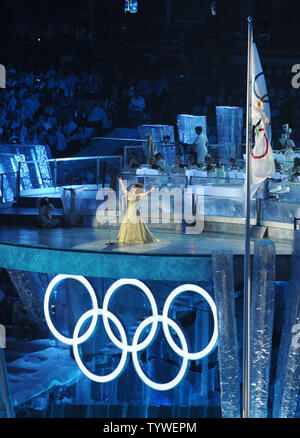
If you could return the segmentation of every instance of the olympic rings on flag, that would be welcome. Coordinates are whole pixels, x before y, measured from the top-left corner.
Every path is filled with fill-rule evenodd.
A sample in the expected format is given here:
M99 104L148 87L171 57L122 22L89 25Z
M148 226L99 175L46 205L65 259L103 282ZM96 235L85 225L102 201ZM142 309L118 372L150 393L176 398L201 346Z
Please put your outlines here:
M257 108L259 109L263 102L264 103L268 103L270 102L269 99L265 99L268 98L268 94L264 94L263 96L259 96L256 90L256 85L258 81L258 80L261 76L265 77L264 76L263 72L259 72L261 73L257 74L254 80L253 87L253 92L256 97L257 97L258 101L258 103Z
M266 134L264 128L262 128L258 129L259 132L263 132L263 133L265 140L266 144L266 148L264 153L260 155L254 155L253 151L252 153L252 157L255 159L261 159L265 157L267 155L269 147L269 142Z

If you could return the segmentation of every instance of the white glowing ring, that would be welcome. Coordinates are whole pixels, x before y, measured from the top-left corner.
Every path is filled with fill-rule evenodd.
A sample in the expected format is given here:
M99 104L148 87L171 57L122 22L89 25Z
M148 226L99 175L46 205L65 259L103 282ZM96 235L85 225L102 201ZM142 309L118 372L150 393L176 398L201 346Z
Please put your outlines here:
M103 322L107 333L110 339L116 346L122 350L124 349L129 352L138 351L146 348L152 341L156 333L158 322L157 318L158 312L156 302L153 295L148 287L142 282L136 279L125 279L127 278L118 280L111 285L108 290L104 298L102 307L104 312L103 315ZM153 324L149 333L142 343L135 346L126 344L119 341L113 333L110 327L107 316L109 302L114 293L123 285L131 285L135 286L143 291L149 300L151 306L153 319Z
M79 368L87 377L93 381L100 383L105 383L113 380L119 376L124 370L126 366L127 362L127 351L123 349L120 361L118 365L114 371L107 375L101 376L94 374L86 368L81 359L78 348L79 340L78 336L81 328L85 321L90 317L94 318L94 317L98 318L98 315L104 315L104 311L101 309L91 309L81 316L77 323L75 327L73 336L75 340L73 347L74 357ZM126 343L126 334L124 329L122 325L115 315L108 311L106 316L114 322L118 329L123 343Z
M45 294L44 303L44 309L46 321L53 335L60 341L69 345L73 345L74 356L80 370L89 378L94 381L102 383L110 381L117 377L123 372L126 367L127 361L127 353L131 351L134 366L138 375L143 382L154 389L162 391L172 389L183 379L188 367L189 360L195 360L200 359L207 355L214 349L217 344L218 332L216 307L214 301L206 291L200 287L192 284L188 284L177 287L171 292L166 301L164 306L162 315L158 315L156 302L149 288L143 283L136 279L122 279L117 281L112 284L105 295L103 303L103 308L99 309L95 292L92 286L84 277L80 276L64 275L60 274L53 279L48 286ZM181 293L186 291L192 291L201 295L208 303L212 311L214 322L214 330L210 341L206 347L199 352L193 353L189 353L186 339L184 334L178 325L171 319L168 316L169 309L176 297ZM49 312L49 302L52 291L59 285L61 281L69 278L74 279L80 282L85 286L89 293L91 298L93 308L82 315L76 325L74 331L73 338L68 338L60 334L55 328L51 320ZM162 322L164 332L166 339L173 351L182 356L182 365L177 375L172 381L165 383L158 383L154 382L146 376L141 368L138 358L138 352L150 346L154 339L157 332L158 322ZM110 299L117 290L124 285L132 285L142 290L148 298L151 305L153 315L142 321L135 331L133 338L132 345L128 345L125 330L119 320L115 315L108 311L108 307ZM94 333L99 315L102 315L104 326L107 334L116 347L122 350L121 359L116 369L108 375L104 376L95 375L85 367L80 356L78 346L85 341ZM145 340L138 344L141 333L149 324L152 324L151 330ZM182 349L179 348L173 340L169 330L169 325L173 328L179 338ZM79 336L80 330L85 322L88 318L92 318L91 324L85 334ZM121 340L117 339L110 328L109 319L116 325L119 332Z
M186 357L190 360L195 360L200 359L207 355L216 347L217 343L218 336L217 313L216 305L211 297L204 289L199 286L191 284L186 284L178 287L173 290L168 297L165 303L163 310L163 327L166 338L169 344L174 351L181 356L185 358ZM180 294L187 291L195 292L201 295L208 303L211 309L213 315L214 325L214 330L210 341L205 348L198 352L192 353L188 353L180 349L173 340L171 335L169 331L167 320L168 316L169 308L176 297Z
M176 377L172 381L165 383L160 383L154 382L146 376L141 368L140 364L138 359L137 350L132 351L132 357L135 369L137 373L143 382L150 387L156 390L162 391L169 390L173 388L180 383L186 374L187 368L189 362L188 357L188 348L186 340L184 335L182 331L176 323L172 320L170 318L158 315L156 319L154 316L149 317L142 322L138 327L134 335L133 342L133 346L138 345L138 340L140 335L146 326L151 323L153 324L157 320L171 326L177 334L180 340L183 350L180 350L185 354L180 354L183 358L182 364L180 369Z
M73 338L69 338L64 336L56 330L50 316L49 309L49 302L52 291L65 279L73 279L78 281L84 285L89 293L92 303L93 310L97 311L98 307L97 297L94 290L90 283L83 276L59 274L52 279L47 288L44 299L44 312L46 321L50 330L55 337L62 342L68 345L73 345L76 343L81 343L88 339L93 332L96 326L98 318L96 312L93 316L90 327L88 329L85 334L84 334L75 341Z

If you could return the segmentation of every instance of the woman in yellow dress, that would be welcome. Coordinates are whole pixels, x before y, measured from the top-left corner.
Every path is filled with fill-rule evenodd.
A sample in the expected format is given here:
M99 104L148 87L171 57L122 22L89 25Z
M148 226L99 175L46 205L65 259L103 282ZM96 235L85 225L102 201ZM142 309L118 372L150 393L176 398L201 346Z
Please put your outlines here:
M130 191L128 191L122 179L118 178L122 189L126 196L127 196L128 204L127 210L121 225L119 231L117 239L117 243L135 244L152 243L159 241L152 234L149 229L140 216L140 212L138 208L138 201L154 191L155 187L153 186L149 191L145 191L143 184L139 183L135 184L131 187Z

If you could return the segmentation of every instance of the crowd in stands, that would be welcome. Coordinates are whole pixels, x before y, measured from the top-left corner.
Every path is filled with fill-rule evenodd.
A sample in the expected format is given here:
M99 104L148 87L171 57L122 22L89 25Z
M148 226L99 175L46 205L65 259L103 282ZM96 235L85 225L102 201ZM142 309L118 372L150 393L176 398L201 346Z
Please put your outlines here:
M70 154L74 153L92 137L99 136L108 130L116 126L129 126L134 127L142 123L176 123L177 110L188 111L197 114L197 109L193 106L195 99L184 99L184 96L191 94L193 81L188 80L184 83L165 69L159 74L155 74L142 72L136 77L122 71L117 65L113 64L102 71L96 70L87 71L73 70L65 66L57 67L51 66L47 71L27 72L8 66L7 71L6 89L0 102L0 141L5 143L14 142L24 144L33 143L48 144L51 148L53 155Z
M123 61L118 64L115 59L110 63L105 57L103 69L98 65L90 70L75 68L71 65L63 64L44 70L25 71L17 67L7 66L6 90L1 94L0 107L0 141L7 143L13 141L23 143L47 143L51 148L53 155L74 154L92 138L98 136L115 127L135 127L140 123L177 124L177 114L206 114L208 121L208 135L211 143L216 143L215 109L216 105L243 105L243 100L237 88L228 93L225 84L220 80L216 89L212 90L207 86L203 86L204 76L186 74L183 78L173 72L173 68L164 65L160 68L150 60L144 63L139 63L136 74L124 67ZM130 66L134 65L134 59L127 59Z
M138 55L134 53L120 53L119 49L112 50L108 53L99 52L99 59L95 60L94 67L82 66L78 58L77 62L58 62L48 67L37 67L39 62L31 68L22 65L23 61L13 66L6 66L6 90L1 93L0 108L0 143L40 143L49 145L53 156L64 156L73 155L86 145L93 137L104 135L115 127L134 127L142 123L177 125L177 114L207 115L207 131L209 140L212 144L217 142L215 111L216 105L245 106L245 85L236 78L241 74L239 68L230 66L230 73L236 75L229 80L225 75L219 78L217 69L209 59L201 69L201 59L195 55L187 65L185 74L182 74L182 66L158 55ZM52 33L72 36L76 38L77 33L63 20L58 26L52 21L49 25L49 38ZM273 133L288 119L286 112L280 112L274 105L276 99L272 96L272 115L278 112L277 123L272 117ZM28 34L30 24L20 24L17 30L17 35ZM284 108L284 95L279 104ZM43 33L48 31L43 27ZM40 33L42 39L46 36Z
M74 72L63 67L57 68L51 67L48 71L28 72L20 71L10 66L7 69L6 91L2 93L0 104L0 141L4 142L37 143L46 143L50 145L54 155L69 152L76 152L76 143L85 144L87 140L102 133L114 126L134 126L152 118L149 112L151 98L159 101L163 93L169 87L165 75L151 81L142 76L137 82L131 75L123 77L120 71L114 65L101 72L93 70L89 72L84 70Z
M54 1L31 12L35 2L28 0L28 8L21 8L21 0L11 7L12 20L10 45L8 52L13 52L14 67L7 65L7 89L1 93L0 106L0 142L45 143L50 146L53 156L72 155L85 146L94 136L100 136L115 127L134 127L141 123L176 125L178 114L206 115L209 143L217 143L215 111L216 105L224 105L245 107L246 91L246 75L245 66L228 62L227 56L221 61L219 50L212 46L219 41L216 32L212 41L204 29L199 33L182 29L176 33L177 26L157 31L153 20L135 20L135 14L116 14L109 0L91 6L92 2L76 6L70 3ZM290 86L290 69L273 67L269 65L265 70L271 104L273 133L281 127L282 123L289 122L296 134L300 116L300 106L296 103L297 91ZM153 48L142 46L138 51L141 33ZM162 41L166 41L166 47L173 50L166 51ZM115 18L108 22L105 15ZM205 38L201 46L200 34Z

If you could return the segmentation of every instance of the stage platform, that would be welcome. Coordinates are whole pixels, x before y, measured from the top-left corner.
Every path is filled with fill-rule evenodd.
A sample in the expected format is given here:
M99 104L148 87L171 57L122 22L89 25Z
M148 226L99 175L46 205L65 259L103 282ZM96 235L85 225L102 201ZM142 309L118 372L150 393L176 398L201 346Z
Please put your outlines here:
M101 228L67 227L48 229L44 229L31 226L2 226L0 230L0 264L2 268L34 272L42 272L52 274L60 273L95 277L114 278L130 277L148 280L203 281L212 281L211 255L213 251L231 250L234 258L235 282L242 282L243 278L244 241L243 236L213 233L204 233L193 235L164 230L153 230L160 242L142 245L106 244L116 240L118 229L105 227ZM292 251L292 241L275 242L277 258L277 280L288 281L290 273L290 259ZM251 252L253 255L254 239L251 239Z

